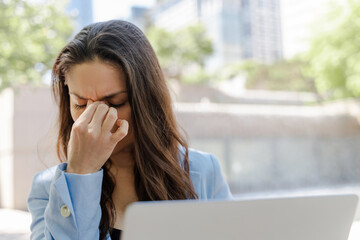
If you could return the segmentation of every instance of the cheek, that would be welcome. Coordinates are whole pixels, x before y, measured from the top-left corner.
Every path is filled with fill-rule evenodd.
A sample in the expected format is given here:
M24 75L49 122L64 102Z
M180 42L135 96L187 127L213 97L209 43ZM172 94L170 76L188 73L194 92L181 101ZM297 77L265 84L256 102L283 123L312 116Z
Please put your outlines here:
M77 104L82 105L85 103L81 101L79 102L75 102L71 97L70 99L69 107L70 109L70 113L72 118L74 122L80 117L80 115L84 112L85 108L79 109L75 108L74 105Z
M70 111L72 118L74 122L78 119L83 111L84 110L81 110L75 109L70 106Z
M117 115L119 119L124 119L128 121L130 124L131 118L131 110L130 106L127 105L125 106L124 107L117 110Z
M132 117L132 112L131 108L129 104L126 104L125 106L117 110L118 115L118 119L122 119L126 120L129 124L129 132L132 131L133 126Z

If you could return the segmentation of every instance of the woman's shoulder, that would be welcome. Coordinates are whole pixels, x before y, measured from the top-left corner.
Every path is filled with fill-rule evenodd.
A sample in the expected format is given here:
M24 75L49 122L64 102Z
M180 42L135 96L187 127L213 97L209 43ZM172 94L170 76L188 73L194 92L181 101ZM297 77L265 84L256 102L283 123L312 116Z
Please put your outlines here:
M219 161L213 154L190 148L189 149L189 164L190 176L193 182L194 187L200 199L231 199L233 198L226 180L223 174L221 166Z
M199 172L216 172L220 166L218 159L212 154L210 153L195 149L191 148L189 148L189 163L190 171Z

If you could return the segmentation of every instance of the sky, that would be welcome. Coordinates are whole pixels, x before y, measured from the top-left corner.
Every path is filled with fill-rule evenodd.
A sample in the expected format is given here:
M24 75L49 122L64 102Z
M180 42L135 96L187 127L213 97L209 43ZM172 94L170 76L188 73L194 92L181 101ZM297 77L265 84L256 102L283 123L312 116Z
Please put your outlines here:
M141 6L150 7L154 5L156 1L154 0L93 0L94 21L96 22L101 21L105 21L116 18L125 18L129 16L130 12L130 7L133 5Z

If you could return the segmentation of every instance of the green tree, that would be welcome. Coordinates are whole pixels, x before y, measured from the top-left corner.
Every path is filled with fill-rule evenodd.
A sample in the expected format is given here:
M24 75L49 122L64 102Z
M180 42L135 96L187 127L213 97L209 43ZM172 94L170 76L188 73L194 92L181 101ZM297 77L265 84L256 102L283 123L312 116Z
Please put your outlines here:
M206 58L210 56L213 52L212 40L207 35L204 26L200 24L196 24L179 30L170 32L160 28L153 26L148 29L146 33L159 59L160 63L167 78L173 78L181 80L185 70L195 66L201 69L203 68Z
M331 9L319 26L316 30L316 37L313 39L311 49L306 56L310 64L309 73L314 76L317 89L320 93L329 98L360 97L360 0L343 0L334 3Z
M52 61L55 59L56 55L66 43L72 32L72 24L70 18L64 13L66 2L55 0L39 0L35 1L17 0L0 0L0 91L5 88L24 83L30 83L34 84L41 83L42 78L47 71L51 68Z
M262 89L278 91L296 91L317 92L314 83L314 79L310 77L306 70L306 63L299 58L295 58L295 59L279 61L272 64L263 64L250 61L246 62L239 66L239 67L245 74L247 78L246 87L250 89Z

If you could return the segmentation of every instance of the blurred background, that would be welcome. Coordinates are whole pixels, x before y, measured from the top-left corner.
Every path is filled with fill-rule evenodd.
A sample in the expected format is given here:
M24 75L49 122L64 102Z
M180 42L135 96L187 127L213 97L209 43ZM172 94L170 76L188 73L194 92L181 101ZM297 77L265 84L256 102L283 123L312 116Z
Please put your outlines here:
M198 0L67 0L0 0L0 235L0 239L28 239L31 219L27 209L26 201L34 174L59 163L55 151L57 128L57 106L51 94L49 85L51 81L50 69L59 51L77 32L90 23L115 19L128 20L142 29L149 39L157 54L171 90L177 119L186 132L192 148L213 153L219 160L232 192L236 198L246 198L333 193L355 193L360 195L360 39L360 0ZM360 239L360 222L355 222L349 239ZM360 220L359 210L355 220Z

